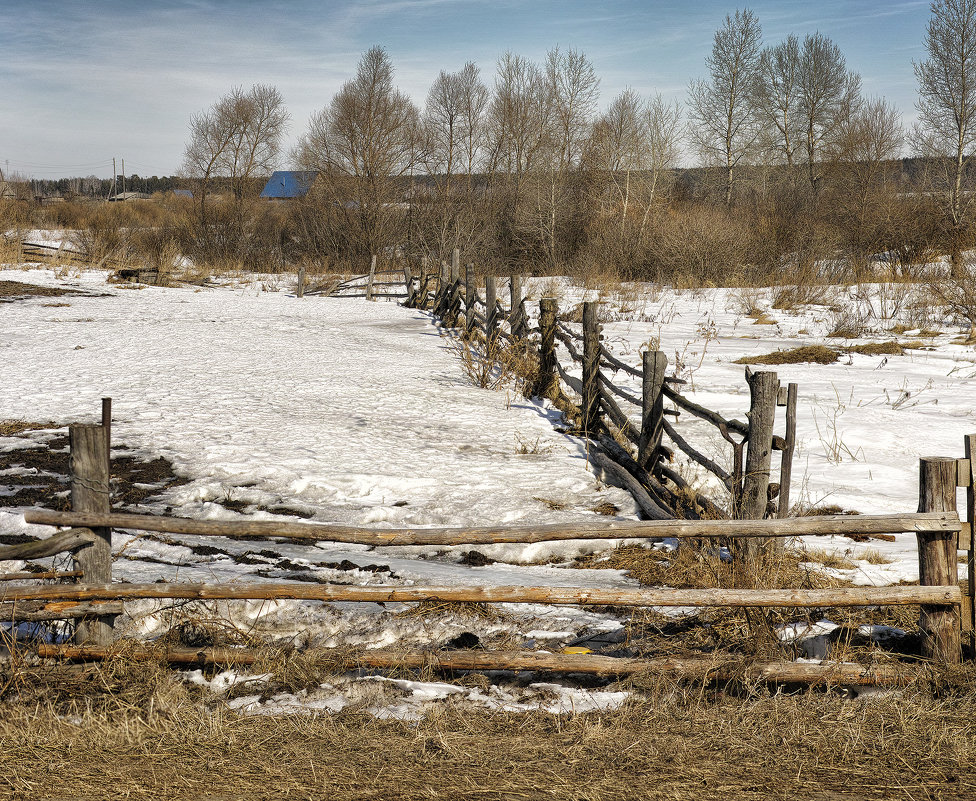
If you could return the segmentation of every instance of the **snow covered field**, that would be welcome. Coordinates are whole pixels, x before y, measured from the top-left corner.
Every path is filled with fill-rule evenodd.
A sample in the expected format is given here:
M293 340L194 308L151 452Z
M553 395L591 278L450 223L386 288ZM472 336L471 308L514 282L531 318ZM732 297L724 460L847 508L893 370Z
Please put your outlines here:
M145 510L201 518L236 518L221 500L256 518L274 519L266 509L284 506L318 521L422 526L595 520L598 505L614 504L623 516L634 517L635 505L626 493L601 484L588 469L582 444L555 431L558 413L509 393L472 387L448 343L424 314L391 304L312 297L298 300L278 282L246 281L215 288L125 288L105 283L105 273L87 272L63 280L48 270L7 270L0 279L86 290L102 297L33 298L0 304L0 419L96 421L101 396L114 398L113 442L148 458L164 455L189 482L162 495ZM976 353L946 333L920 337L926 346L899 356L846 356L831 365L800 364L766 368L799 385L798 443L792 498L807 505L833 504L867 514L915 510L918 456L961 456L962 436L976 430L971 398L976 376ZM637 365L641 346L660 344L694 400L729 417L744 419L749 393L737 358L811 343L846 344L825 338L841 308L854 309L861 301L839 290L833 311L822 305L783 311L769 309L771 290L676 291L643 287L599 293L548 280L531 289L559 293L561 309L598 296L606 309L605 342L622 360ZM364 583L515 584L616 587L635 585L619 571L565 569L573 556L594 542L479 548L498 562L477 568L458 563L465 550L221 542L222 555L194 554L191 539L134 538L117 532L115 580L247 581L303 579ZM369 605L307 605L286 601L210 609L262 634L302 644L371 646L440 644L468 629L487 642L557 647L584 632L618 630L623 623L611 615L583 610L513 605L496 621L442 616L435 621ZM882 584L917 578L914 536L890 542L819 541L814 545L844 552L856 567L836 572L861 584ZM682 416L678 430L724 465L729 461L728 447L709 426ZM170 617L148 603L127 605L130 632L151 637L168 628ZM0 512L0 533L43 533L15 509ZM758 325L744 313L746 302L764 305L773 321ZM913 338L886 333L894 318L860 341ZM0 450L22 446L22 439L0 438ZM868 549L882 554L887 563L863 559ZM367 570L334 568L345 559ZM586 704L618 703L593 695Z

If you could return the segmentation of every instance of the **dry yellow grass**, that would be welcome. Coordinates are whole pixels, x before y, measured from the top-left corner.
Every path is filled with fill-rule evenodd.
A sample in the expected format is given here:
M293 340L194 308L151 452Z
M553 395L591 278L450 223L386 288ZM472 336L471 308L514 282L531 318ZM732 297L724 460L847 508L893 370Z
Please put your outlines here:
M963 798L976 796L976 703L970 694L941 700L922 690L858 701L830 694L712 695L660 682L650 675L628 685L645 692L618 712L571 715L474 711L450 705L432 708L421 721L379 720L363 712L243 718L218 705L145 698L142 705L108 711L80 707L65 715L50 706L8 705L0 725L0 786L13 800L141 798L177 801L231 799L577 799L584 801L623 799L768 799Z
M809 363L830 364L836 361L840 355L839 351L820 345L810 345L759 355L741 357L733 362L737 364L756 364L773 365L799 363Z

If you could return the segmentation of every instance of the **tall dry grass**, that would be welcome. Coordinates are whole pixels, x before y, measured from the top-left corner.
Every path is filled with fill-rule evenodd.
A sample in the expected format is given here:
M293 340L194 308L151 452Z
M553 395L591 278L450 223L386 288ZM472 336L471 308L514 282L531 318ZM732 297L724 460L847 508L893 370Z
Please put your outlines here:
M451 702L427 703L419 720L379 719L361 707L335 714L315 713L281 716L243 716L230 711L219 700L181 682L176 688L157 665L131 668L121 664L94 671L64 667L34 694L24 685L20 701L8 692L0 728L0 780L8 797L20 799L68 798L267 799L274 797L356 799L554 798L587 800L628 799L913 798L942 799L973 797L976 787L976 698L969 690L972 673L930 675L908 691L859 699L835 693L769 693L760 686L707 690L646 674L607 689L633 693L622 709L582 714L520 713L475 709ZM118 698L116 703L89 702L91 694Z

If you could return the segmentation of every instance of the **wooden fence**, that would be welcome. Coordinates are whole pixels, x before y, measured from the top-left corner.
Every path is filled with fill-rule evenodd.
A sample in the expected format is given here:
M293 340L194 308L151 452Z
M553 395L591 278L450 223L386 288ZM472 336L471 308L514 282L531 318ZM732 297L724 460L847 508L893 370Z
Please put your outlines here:
M598 523L438 529L420 528L363 528L332 524L267 521L208 521L110 512L110 422L106 405L101 424L70 426L71 512L32 509L25 514L26 522L68 528L43 541L0 549L0 560L74 553L75 570L48 573L51 578L75 582L44 585L0 582L0 612L6 620L76 619L75 646L40 646L38 654L74 658L97 658L107 654L114 638L114 616L121 612L121 602L132 599L298 599L306 601L398 602L445 601L646 607L860 607L882 605L920 605L924 653L934 661L952 663L960 660L962 593L956 581L956 547L962 526L954 508L956 487L963 476L973 474L970 460L936 458L920 460L920 512L886 516L833 516L788 519L607 521ZM583 587L481 586L363 586L284 583L186 584L131 584L112 581L111 530L168 532L185 536L279 538L312 542L329 541L368 545L465 544L581 539L725 537L733 542L781 540L788 537L914 532L919 544L920 586L821 589L599 589ZM462 651L397 654L382 651L357 657L354 666L422 665L455 669L520 668L621 675L643 669L698 672L717 678L729 672L728 662L704 663L700 660L617 660L592 654L566 658L529 652L479 653ZM833 664L799 666L783 663L762 665L755 675L770 680L854 683L897 683L905 677L897 670ZM245 650L194 651L194 659L246 663L251 658ZM170 653L174 661L191 660L185 649Z
M578 433L591 439L588 451L594 464L633 492L647 520L472 528L365 528L328 524L267 521L220 522L115 513L110 508L111 405L104 403L101 424L70 426L72 512L29 510L25 521L67 529L43 541L0 549L0 560L74 553L74 570L48 571L44 577L73 584L24 584L22 574L0 575L0 612L6 620L76 619L75 647L40 646L38 654L97 659L114 640L114 618L128 599L288 599L367 602L452 601L648 607L812 608L920 605L924 655L937 662L954 663L960 660L963 630L973 646L973 541L971 524L962 524L956 511L956 487L967 486L968 520L974 519L973 437L967 437L965 458L925 458L920 461L919 512L893 515L787 518L791 462L795 439L796 384L781 388L774 372L747 373L751 397L747 425L702 407L678 392L682 382L666 375L667 359L659 352L644 353L640 369L623 363L601 343L598 304L583 304L581 331L560 320L556 301L542 298L537 327L532 327L518 277L509 280L509 308L499 303L496 278L487 275L482 299L469 265L462 280L457 251L449 264L414 275L408 265L403 272L406 305L432 312L442 324L488 349L494 343L533 351L539 365L532 390L559 403L567 401L564 385L580 400L569 403ZM167 532L184 536L278 538L377 545L528 543L564 539L675 538L719 538L730 541L737 565L747 565L761 543L777 543L788 537L914 533L918 541L920 585L821 590L738 588L598 590L593 588L300 585L296 584L127 584L112 581L111 530ZM730 668L696 660L623 660L593 655L555 656L528 652L425 652L412 654L381 652L357 656L351 667L426 666L460 669L538 669L618 675L643 670L691 671L721 678ZM774 663L756 668L757 678L814 683L896 683L904 677L897 670L833 664L799 665ZM684 412L714 425L733 448L730 472L693 446L668 419ZM677 450L710 472L731 494L734 520L710 499L694 491L669 464ZM248 662L251 657L239 649L176 650L169 655L176 661ZM957 581L959 544L967 553L970 578L965 596ZM619 372L641 379L641 396L616 385L609 374ZM769 487L772 451L781 452L778 493ZM778 405L787 409L784 436L773 433ZM368 297L377 289L375 258L363 292ZM630 403L640 413L636 423L620 404ZM562 365L556 343L562 344L572 364Z
M443 325L456 331L489 359L499 345L532 350L539 366L531 392L553 400L576 419L575 432L591 441L586 450L595 468L611 482L630 491L647 519L762 518L772 513L785 518L790 508L790 489L796 425L797 384L781 387L776 372L745 372L751 397L744 423L701 406L679 392L684 380L667 374L668 358L662 351L644 351L639 368L625 363L603 345L598 302L583 302L580 331L560 316L557 300L544 297L539 302L538 326L531 327L519 276L510 277L508 309L499 300L496 276L483 277L484 298L479 291L472 264L467 267L462 280L458 251L454 252L450 265L443 263L436 274L423 267L416 277L406 267L407 306L429 311ZM681 432L677 419L682 412L714 426L730 447L730 472ZM719 502L694 489L673 465L677 451L712 475L729 494L728 513ZM640 381L640 393L618 386L617 373ZM782 436L774 432L777 407L785 407L785 424ZM777 481L770 481L773 452L780 452ZM743 544L742 560L750 560L754 543Z

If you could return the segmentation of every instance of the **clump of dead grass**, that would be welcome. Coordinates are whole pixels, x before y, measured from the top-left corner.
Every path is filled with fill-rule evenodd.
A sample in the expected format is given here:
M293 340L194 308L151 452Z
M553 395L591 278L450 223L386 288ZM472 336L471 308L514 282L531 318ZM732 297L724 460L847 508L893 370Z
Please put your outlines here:
M790 512L790 516L820 516L843 515L859 515L860 511L849 509L845 509L839 505L833 504L823 503L812 505L798 503L793 506Z
M459 359L462 369L472 384L480 388L496 390L509 387L523 393L532 384L538 369L538 360L535 352L520 340L510 341L497 337L488 338L478 329L468 337L451 337L450 348Z
M676 588L735 587L732 565L719 545L719 542L697 546L684 544L672 551L662 551L637 545L621 547L606 555L584 559L577 566L626 570L629 576L645 586L666 586ZM783 588L816 589L844 586L842 582L802 566L808 559L803 551L786 550L779 552L770 551L759 563L755 577L756 585L771 589Z
M856 564L844 555L837 553L838 552L814 548L809 548L801 552L806 562L819 564L826 568L840 570L852 570L857 568Z
M972 687L972 670L961 669L958 675L936 675L905 692L859 701L831 693L767 694L761 687L746 687L747 701L725 692L707 693L655 677L629 685L641 695L618 711L563 715L472 710L453 705L431 706L421 720L378 719L361 711L280 717L238 715L224 709L184 705L168 716L130 714L110 719L93 710L69 719L46 706L8 708L0 723L4 774L15 797L89 797L108 788L115 797L169 798L175 801L232 795L241 799L280 797L328 797L342 800L384 798L546 797L607 800L646 797L701 801L730 798L813 797L887 797L936 798L965 797L976 783L976 732L972 727L976 697L965 689L944 700L930 687Z
M871 342L849 347L845 349L848 352L864 355L903 355L906 350L906 346L901 343L893 341L885 342Z
M52 421L44 422L37 422L21 420L0 420L0 436L16 436L26 431L39 430L54 429L58 428L58 424Z
M842 355L839 351L820 345L808 345L786 350L781 350L766 354L751 356L743 356L733 362L737 364L756 364L773 365L803 363L832 364Z
M879 565L890 564L894 561L889 558L878 549L874 548L866 549L866 550L859 555L859 559L866 561L870 564Z
M433 600L431 601L421 601L403 612L397 613L396 617L422 617L426 618L438 615L450 615L465 618L474 618L491 621L499 620L501 616L491 604L477 602L445 601Z

